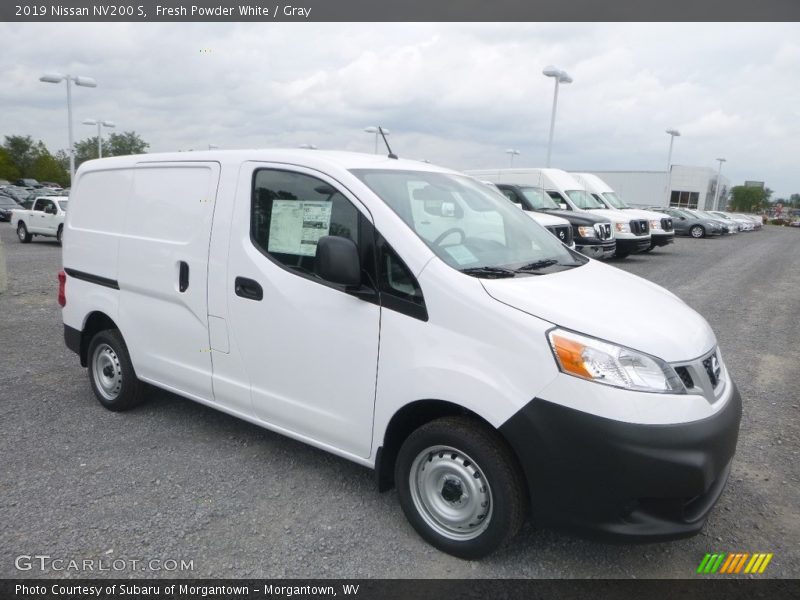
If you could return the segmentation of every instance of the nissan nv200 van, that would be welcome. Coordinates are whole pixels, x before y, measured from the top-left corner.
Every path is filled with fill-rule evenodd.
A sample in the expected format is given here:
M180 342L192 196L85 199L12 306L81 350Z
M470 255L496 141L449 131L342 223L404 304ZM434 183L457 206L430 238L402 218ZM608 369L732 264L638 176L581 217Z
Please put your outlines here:
M470 177L424 163L374 155L287 149L219 151L115 157L83 163L76 174L63 236L63 268L58 281L66 345L77 353L98 401L113 412L134 408L154 385L374 469L379 490L396 487L402 509L420 536L440 550L469 560L485 556L513 537L527 517L628 539L657 540L697 534L726 485L737 441L742 403L708 322L675 295L654 284L571 250L512 204Z

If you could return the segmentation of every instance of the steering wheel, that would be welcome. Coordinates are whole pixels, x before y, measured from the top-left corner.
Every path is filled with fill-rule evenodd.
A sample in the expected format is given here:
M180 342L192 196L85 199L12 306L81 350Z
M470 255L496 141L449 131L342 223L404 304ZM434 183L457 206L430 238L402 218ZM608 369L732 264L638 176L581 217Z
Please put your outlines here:
M432 243L432 244L437 246L441 245L441 242L454 233L458 233L461 237L460 243L463 243L466 238L465 232L461 229L457 227L453 227L448 229L439 235Z

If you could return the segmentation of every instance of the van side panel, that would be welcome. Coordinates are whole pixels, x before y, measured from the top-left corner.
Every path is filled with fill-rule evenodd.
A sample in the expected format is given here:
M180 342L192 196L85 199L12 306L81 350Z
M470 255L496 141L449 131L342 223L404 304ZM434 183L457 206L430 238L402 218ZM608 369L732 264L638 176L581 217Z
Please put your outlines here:
M125 232L119 243L119 278L120 293L119 324L125 336L137 374L141 379L205 400L212 399L207 309L207 277L209 240L219 174L218 163L140 163L133 171L133 182L125 213Z
M132 183L133 172L129 169L115 169L81 173L72 192L70 204L65 223L65 237L69 236L70 242L64 248L64 266L84 272L94 276L117 280L117 261L119 245L119 236L122 231L125 217L125 208Z

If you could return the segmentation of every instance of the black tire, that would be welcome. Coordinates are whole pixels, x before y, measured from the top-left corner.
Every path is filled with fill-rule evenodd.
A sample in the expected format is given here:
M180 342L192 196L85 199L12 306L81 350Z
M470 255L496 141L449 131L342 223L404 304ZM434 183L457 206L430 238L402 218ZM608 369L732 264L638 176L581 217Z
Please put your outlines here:
M690 236L696 239L702 238L706 236L705 228L699 225L695 225L690 228Z
M132 365L127 348L119 331L114 329L108 329L97 333L91 340L88 347L87 360L90 383L97 399L106 408L113 411L123 411L133 408L144 400L144 384L138 380Z
M646 249L642 250L641 253L648 253L652 251L655 247L656 246L652 245Z
M60 225L58 228L56 237L56 241L60 244L62 243L63 231L63 225Z
M400 504L408 520L420 536L439 550L463 559L478 559L488 555L513 538L525 520L528 503L524 477L512 451L496 431L473 419L460 416L440 418L421 426L406 439L399 452L395 466L395 478ZM436 520L436 505L460 511L469 518L469 522L451 528ZM469 510L482 511L483 517L474 513ZM431 494L423 501L424 490ZM431 485L425 485L425 475Z
M30 243L33 235L29 233L24 223L19 221L17 229L17 236L21 243Z

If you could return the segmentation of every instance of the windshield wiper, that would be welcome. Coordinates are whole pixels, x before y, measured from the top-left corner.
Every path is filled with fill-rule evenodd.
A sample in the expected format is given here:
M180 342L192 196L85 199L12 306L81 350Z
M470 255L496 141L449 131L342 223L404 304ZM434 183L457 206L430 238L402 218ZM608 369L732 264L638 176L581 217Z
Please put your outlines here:
M487 278L502 278L515 277L517 271L501 267L484 266L482 267L475 267L460 269L461 272L472 276L480 277L483 276Z
M533 262L522 266L513 271L518 273L522 272L529 272L534 271L558 264L560 261L553 259L546 259Z

